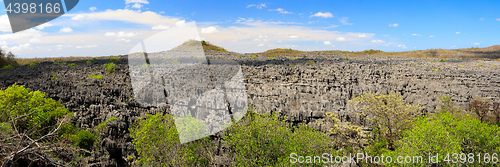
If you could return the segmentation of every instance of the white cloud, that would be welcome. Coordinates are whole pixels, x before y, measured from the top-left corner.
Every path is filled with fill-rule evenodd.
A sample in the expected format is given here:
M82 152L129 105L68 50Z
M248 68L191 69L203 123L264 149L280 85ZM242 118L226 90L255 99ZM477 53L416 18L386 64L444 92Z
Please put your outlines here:
M149 4L148 0L125 0L125 4L138 3Z
M404 45L399 45L396 47L399 47L404 49L408 48Z
M201 29L201 33L206 34L218 33L219 31L215 28L217 27L211 26L210 27L204 28Z
M393 23L395 24L389 24L389 27L398 27L399 24L397 23Z
M41 43L41 40L38 38L33 38L29 40L29 43Z
M420 34L412 33L414 34L410 34L413 36L420 36Z
M431 38L432 38L436 37L433 35L428 36Z
M343 41L347 40L343 37L339 37L335 39L338 41Z
M264 44L258 44L259 48L260 47L264 46Z
M365 34L361 34L357 36L361 38L366 38L368 36Z
M41 35L47 34L38 30L32 29L28 29L26 30L15 33L9 33L0 35L0 39L5 40L16 40L25 38L29 39L34 38L39 38L43 36Z
M500 21L500 18L499 18L497 19L496 20L496 21Z
M258 8L256 9L261 9L266 7L266 4L262 3L260 4L251 4L247 6L247 8L254 7Z
M480 43L476 42L474 43L472 44L474 45L480 45Z
M30 48L31 44L30 43L27 43L23 44L11 47L2 47L3 50L7 50L12 52L16 52L26 50Z
M6 45L9 44L5 41L0 41L0 45Z
M12 32L11 29L9 20L7 14L3 15L1 15L0 18L0 31L5 33L6 32Z
M164 25L158 24L160 25L156 25L151 28L153 30L164 30L170 28L170 26Z
M348 23L347 21L349 17L342 17L342 18L338 20L344 25L351 25L354 23Z
M98 9L96 8L98 7L90 7L89 10L93 12Z
M288 37L292 39L300 38L299 37L299 35L295 34L290 34Z
M268 11L277 11L282 14L292 14L292 12L287 11L281 8L276 8L278 9L271 9Z
M122 38L118 38L120 39L116 39L113 41L122 42L131 42L131 40L130 39Z
M134 37L140 35L140 33L129 32L121 31L119 32L107 32L106 31L105 36L112 36L120 38L127 38Z
M50 27L54 25L48 22L45 23L35 27L38 28L36 29L42 30L47 27Z
M74 30L69 27L64 27L60 29L60 32L65 32L66 33L71 32Z
M175 24L177 26L181 26L185 25L185 20L179 20L181 21L176 21Z
M326 45L330 45L333 44L329 41L324 41L323 43Z
M82 20L84 17L84 15L81 15L79 14L71 18L71 20L77 20L75 21Z
M96 45L87 45L83 46L77 46L74 48L94 48L98 46Z
M326 13L320 12L319 12L315 14L310 16L311 17L320 17L327 18L331 18L334 16L329 12L324 12Z
M381 40L371 40L372 43L383 43L385 41Z
M143 7L143 5L138 3L136 3L130 7L134 8L139 9L142 7Z
M148 11L143 12L125 9L120 9L116 10L108 10L101 12L88 13L80 14L66 14L62 16L73 17L79 16L76 18L79 20L100 21L98 20L107 21L120 21L139 24L143 24L152 26L160 24L169 25L173 25L180 20L176 18L172 18L160 15L154 12Z
M456 48L457 46L455 44L454 46L450 46L450 48Z
M456 34L460 34L462 32L456 32Z

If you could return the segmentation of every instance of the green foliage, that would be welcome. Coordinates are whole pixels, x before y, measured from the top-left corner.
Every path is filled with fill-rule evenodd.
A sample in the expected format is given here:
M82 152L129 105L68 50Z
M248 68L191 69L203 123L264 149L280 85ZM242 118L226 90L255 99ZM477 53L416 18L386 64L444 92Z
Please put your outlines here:
M86 61L87 66L88 65L91 65L92 63L92 61Z
M277 59L276 57L268 57L268 59L274 60L278 60Z
M170 114L164 115L160 113L152 115L148 114L145 118L139 118L135 125L129 130L138 154L138 158L135 165L146 166L186 166L193 157L192 152L181 146L172 116Z
M21 117L16 121L12 122L20 133L22 133L30 131L29 135L32 137L44 135L54 128L59 119L67 115L71 115L68 109L64 108L58 101L46 97L44 92L36 91L31 91L26 87L15 84L4 90L0 90L0 122L8 123L12 118Z
M140 67L151 67L151 65L149 64L144 64Z
M11 65L7 65L1 68L6 69L11 69L15 67Z
M0 68L2 68L7 69L11 67L15 67L19 66L15 57L15 55L10 52L6 54L0 49ZM11 66L7 68L3 68L7 66Z
M79 66L74 63L70 63L72 64L68 64L68 66Z
M475 155L487 153L494 153L500 151L500 129L498 126L490 125L483 123L476 119L472 118L468 115L458 118L454 117L449 111L445 111L430 117L422 117L414 121L414 128L406 131L403 139L397 144L398 148L397 150L389 154L396 155L423 156L425 160L430 155L435 155L439 153L439 159L440 163L444 162L446 154L459 153L467 154L472 153ZM477 166L478 161L475 161ZM451 163L447 165L453 165Z
M436 71L440 71L440 69L438 68L431 68L431 70Z
M98 125L95 129L98 131L102 131L108 122L118 120L114 117L112 117L104 121L99 124Z
M207 128L204 123L196 119L189 114L189 115L182 117L174 117L174 121L175 120L178 133L183 135L179 135L181 143L182 142L189 141L207 136L209 134L205 133L208 132Z
M56 80L57 79L57 75L55 74L51 76L50 79L52 80Z
M338 148L347 148L345 147L361 149L360 145L363 143L361 141L363 137L361 133L361 127L353 124L350 122L342 122L337 114L330 112L327 113L325 113L325 116L329 122L333 125L328 131L329 134L333 136L334 141L334 145ZM322 126L327 126L323 124Z
M234 162L233 166L289 166L292 159L290 157L291 153L295 153L298 155L320 155L324 153L335 153L330 144L331 140L327 138L325 134L302 124L297 127L288 126L288 124L274 115L262 115L252 112L248 112L246 116L239 122L228 129L227 135L223 139L230 148L232 157L234 158ZM307 165L315 165L313 164L304 164Z
M290 67L291 67L295 66L292 64L287 65Z
M394 150L394 141L400 139L402 135L402 131L410 127L411 120L416 117L421 109L418 105L407 104L399 94L380 95L371 93L368 93L354 98L350 102L350 106L356 111L362 111L362 114L366 115L368 120L375 124L374 128L378 129L381 133L380 135L384 137L387 143L388 150Z
M489 123L491 124L500 126L500 103L491 103L487 100L486 100L479 98L474 98L469 104L469 109L470 113L473 113L481 122L485 123Z
M364 50L363 52L368 54L372 54L382 52L384 51L371 49L369 50Z
M178 59L174 59L174 61L173 59L171 63L174 64L180 64L179 60Z
M107 63L105 64L104 65L105 69L106 67L106 73L111 73L115 71L116 67L117 66L113 63Z
M74 138L75 144L79 147L84 149L91 150L94 144L97 139L94 135L94 134L86 130L82 130L77 132Z
M309 64L314 63L316 62L314 60L310 60L305 63Z
M258 56L256 55L254 55L250 58L254 59L258 59Z
M37 65L39 62L31 62L29 65L29 67L33 67Z
M88 76L95 79L99 79L98 80L103 78L103 75L96 75L93 73L92 73Z
M54 61L53 65L54 64L59 65L63 65L67 63L65 62L60 62Z
M446 62L446 60L442 59L441 58L440 62Z
M93 57L92 62L96 62L100 60L96 58L94 58Z
M112 62L117 62L117 63L122 61L120 59L116 59L112 58L109 60Z

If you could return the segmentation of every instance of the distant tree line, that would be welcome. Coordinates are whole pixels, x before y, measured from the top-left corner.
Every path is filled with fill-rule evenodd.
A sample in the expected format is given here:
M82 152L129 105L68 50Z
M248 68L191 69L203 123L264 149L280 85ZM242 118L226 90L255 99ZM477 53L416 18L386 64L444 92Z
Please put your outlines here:
M0 68L9 67L7 66L14 67L19 66L15 57L15 55L10 52L6 53L1 49L0 50Z

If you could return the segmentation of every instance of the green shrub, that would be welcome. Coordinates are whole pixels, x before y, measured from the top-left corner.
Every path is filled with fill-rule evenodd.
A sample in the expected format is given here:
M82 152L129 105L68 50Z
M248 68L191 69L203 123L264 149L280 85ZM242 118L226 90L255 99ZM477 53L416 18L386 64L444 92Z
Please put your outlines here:
M118 59L111 58L110 61L113 62L122 62L120 61L122 60Z
M57 75L55 74L51 76L50 79L52 80L56 80L57 79Z
M19 133L26 133L30 135L30 137L38 137L47 133L55 128L55 126L59 119L67 115L72 115L68 109L64 108L60 102L46 97L44 92L36 91L31 91L27 88L21 85L15 84L4 90L0 90L0 122L8 123L13 118L21 117L14 122Z
M88 65L91 65L92 63L92 61L86 61L87 66Z
M93 73L92 73L88 76L95 79L99 79L98 80L103 78L103 75L96 75Z
M94 58L93 57L92 62L96 62L100 60L96 58Z
M405 131L405 137L397 143L398 149L395 151L388 154L393 155L422 156L424 160L427 160L429 155L434 155L439 154L439 163L449 166L454 166L452 162L448 164L445 162L446 156L449 152L451 159L453 153L468 155L470 153L477 155L487 153L498 153L500 150L500 129L498 126L482 123L478 120L470 117L469 115L459 118L454 117L448 110L430 117L424 117L414 120L414 128L409 130ZM477 159L476 160L474 166L479 165ZM483 163L481 166L488 165Z
M268 59L275 60L277 60L277 58L273 57L268 57Z
M292 162L297 160L290 157L294 154L299 155L321 155L324 153L335 153L330 145L331 141L324 133L315 130L305 125L300 125L296 127L288 126L288 124L274 115L260 115L250 111L242 120L228 129L227 134L223 139L227 144L231 151L231 156L234 160L233 166L290 166ZM306 165L315 165L313 164L303 164Z
M193 152L181 145L177 131L175 127L173 119L170 114L164 115L160 113L152 115L148 114L145 118L139 118L135 125L129 130L138 154L136 165L145 166L189 166L189 161L193 159Z
M1 68L6 69L10 69L14 68L14 66L10 65L8 65Z
M79 66L74 63L70 63L72 64L68 64L68 66Z
M446 62L446 60L442 59L441 58L440 62Z
M361 111L363 115L366 115L368 120L370 120L375 124L374 129L376 129L381 133L374 137L380 139L380 135L384 138L387 143L387 149L392 150L394 149L394 142L402 137L402 131L410 127L412 119L419 115L419 112L422 108L416 105L407 104L399 94L380 95L371 93L369 93L353 98L350 102L350 106L356 111Z
M29 65L29 67L33 67L37 65L39 62L31 62Z
M257 59L258 59L258 56L256 55L254 55L250 58Z
M110 119L104 121L99 124L98 125L95 129L98 131L102 131L108 122L118 120L114 117L113 117L109 118Z
M20 65L17 62L16 58L15 58L16 56L10 52L6 54L1 50L3 49L0 49L0 68L2 68L6 66L16 67Z
M106 73L111 73L115 71L116 67L117 66L113 63L107 63L105 64L104 65L105 69L106 67Z
M92 150L92 148L96 140L96 138L93 133L90 132L86 130L82 130L77 132L74 138L75 144L76 145L81 148L89 150Z
M151 65L149 64L144 64L140 67L151 67Z
M180 64L180 61L177 59L175 59L170 62L173 64Z

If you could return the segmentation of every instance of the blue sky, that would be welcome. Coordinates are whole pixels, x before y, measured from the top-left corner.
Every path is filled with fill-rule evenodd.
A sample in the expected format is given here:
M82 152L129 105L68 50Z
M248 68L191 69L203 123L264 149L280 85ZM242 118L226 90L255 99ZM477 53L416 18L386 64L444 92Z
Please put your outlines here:
M11 51L20 57L92 56L126 54L139 42L152 35L186 23L196 23L200 38L221 46L229 50L243 53L250 52L259 52L274 48L289 48L301 50L341 50L356 51L370 49L378 49L386 51L400 51L438 48L451 49L456 48L485 47L499 44L500 34L500 1L339 1L228 1L193 1L137 0L110 0L104 1L82 0L75 8L61 17L41 26L13 34L4 8L0 8L0 47L4 50Z

